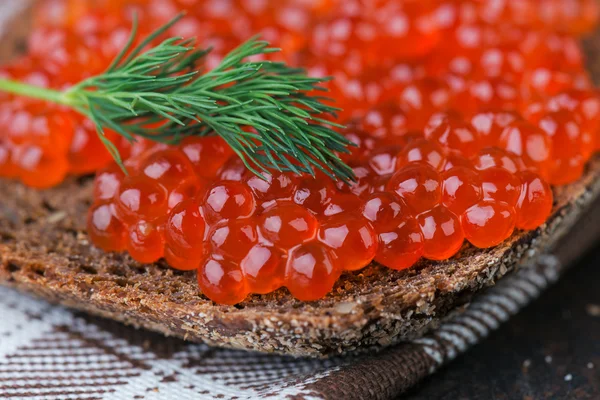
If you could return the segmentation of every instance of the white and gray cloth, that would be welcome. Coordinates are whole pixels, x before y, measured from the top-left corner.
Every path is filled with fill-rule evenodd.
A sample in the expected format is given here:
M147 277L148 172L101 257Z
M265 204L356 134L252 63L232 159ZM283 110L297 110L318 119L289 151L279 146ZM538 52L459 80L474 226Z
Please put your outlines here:
M374 355L342 357L324 360L302 359L215 348L200 344L194 344L125 326L118 323L55 306L6 288L0 288L0 399L46 400L65 399L91 400L96 399L124 400L137 399L293 399L392 399L481 340L535 298L558 277L561 268L555 256L541 256L535 265L523 268L480 295L461 313L450 318L434 331L423 338L396 346Z

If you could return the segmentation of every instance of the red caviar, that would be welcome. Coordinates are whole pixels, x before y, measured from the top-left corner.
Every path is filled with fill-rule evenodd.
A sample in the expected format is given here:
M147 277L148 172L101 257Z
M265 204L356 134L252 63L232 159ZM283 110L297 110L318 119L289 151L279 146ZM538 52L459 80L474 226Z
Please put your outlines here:
M504 129L511 123L519 119L520 115L514 111L496 110L498 111L484 111L476 113L471 117L470 123L477 133L479 138L479 143L481 147L496 146Z
M106 202L102 202L94 205L88 212L88 233L95 245L107 251L121 251L125 249L127 241L125 234L125 227L121 220L117 218L113 204Z
M514 174L515 173L523 168L522 161L515 154L496 147L488 147L481 150L473 157L474 167L479 170L483 170L494 167L500 167Z
M317 300L331 291L342 271L357 271L374 261L395 270L409 269L421 259L443 260L456 255L466 240L476 247L492 247L509 238L515 229L534 230L546 221L553 207L551 186L573 182L583 174L585 163L600 147L600 97L585 73L582 52L575 36L592 30L599 18L600 6L593 0L494 1L284 0L280 2L163 0L149 3L135 0L109 1L69 1L65 19L49 11L65 0L54 0L36 19L38 24L29 41L30 54L1 69L0 76L58 89L105 69L127 38L133 9L143 17L145 30L152 30L183 8L188 16L168 34L196 36L216 49L205 60L209 68L242 40L257 32L286 51L277 57L307 68L312 73L337 77L321 95L333 98L348 126L343 135L357 145L339 157L351 167L358 179L350 185L335 183L320 172L316 178L277 171L258 177L250 173L221 137L188 137L171 147L143 141L130 145L109 129L105 132L126 159L129 177L113 164L91 124L76 113L14 96L0 95L0 175L40 188L57 185L68 176L96 172L93 204L88 215L88 233L93 243L106 251L127 251L137 262L154 262L163 257L174 269L196 271L201 292L217 303L236 304L252 293L266 294L285 286L299 300Z
M433 260L443 260L449 258L458 252L462 245L464 240L464 236L459 217L444 206L438 205L423 213L418 215L417 218L424 240L424 257Z
M319 223L316 217L309 210L291 202L282 202L271 207L260 215L259 222L259 228L263 237L275 246L285 250L288 250L295 246L310 240L316 236Z
M483 194L484 199L491 199L509 204L510 205L515 205L520 193L520 183L516 175L505 169L500 167L490 167L481 171L480 176Z
M557 185L566 184L575 181L582 175L585 161L582 154L583 148L583 136L580 127L581 123L577 115L565 109L561 109L556 111L550 111L543 114L539 120L538 125L547 135L550 138L553 151L550 172L549 183Z
M552 150L550 138L539 128L523 120L517 120L507 126L504 130L499 140L499 146L504 149L520 157L527 167L531 168L545 177L549 176L551 165Z
M198 282L203 294L215 302L225 304L235 304L244 300L249 293L249 288L240 264L228 259L222 259L208 258L203 262L198 270Z
M363 216L371 222L378 235L378 250L375 257L376 261L393 269L401 270L411 267L423 254L423 237L416 221L404 201L395 194L382 192L373 194L366 199L362 209Z
M297 299L305 301L317 300L330 292L341 273L341 265L335 256L332 250L322 243L313 241L299 246L293 249L289 256L286 268L285 279L285 285Z
M253 218L243 218L241 219L235 219L231 221L224 221L212 226L208 234L208 240L213 254L225 258L239 262L246 256L248 251L258 242L258 228Z
M377 240L376 233L372 225L357 212L348 212L336 215L325 220L320 228L319 235L319 239L328 246L334 249L343 269L351 271L361 269L372 261L376 254L377 250Z
M404 166L395 173L390 180L387 187L389 190L394 192L403 199L413 212L418 213L431 209L441 201L441 186L442 180L440 174L430 166L424 163L412 163Z
M248 288L251 293L264 294L272 292L280 287L284 284L283 280L285 275L285 260L284 253L272 247L261 244L257 244L250 249L240 264L244 275L248 284Z
M444 114L435 116L435 121L430 121L429 125L425 128L425 137L430 140L438 143L447 149L459 152L466 157L470 157L478 151L480 146L479 142L479 138L476 132L470 124L458 116L453 114Z
M435 169L440 170L446 161L446 153L441 145L432 141L422 139L418 139L408 143L402 150L398 156L397 163L398 167L401 167L409 163L416 162L425 162Z
M457 215L461 215L465 210L483 198L482 177L475 171L467 167L457 166L445 171L442 176L443 180L442 189L442 204Z
M427 77L415 81L406 86L404 90L400 93L399 103L406 114L411 116L407 120L407 130L422 130L426 125L431 115L437 112L443 111L450 107L453 97L450 87L442 80L432 77Z
M552 192L549 185L538 175L529 171L524 171L519 174L521 184L520 195L515 206L517 213L516 226L521 229L534 229L545 222L552 208L553 202Z
M197 248L203 246L205 227L205 221L202 215L200 203L192 198L182 201L173 208L165 225L165 257L171 266L180 269L194 269L198 268L201 259L198 255Z
M462 226L467 240L477 247L483 248L495 246L507 239L513 232L515 225L515 215L514 208L508 204L504 202L492 200L483 200L466 210L462 216Z

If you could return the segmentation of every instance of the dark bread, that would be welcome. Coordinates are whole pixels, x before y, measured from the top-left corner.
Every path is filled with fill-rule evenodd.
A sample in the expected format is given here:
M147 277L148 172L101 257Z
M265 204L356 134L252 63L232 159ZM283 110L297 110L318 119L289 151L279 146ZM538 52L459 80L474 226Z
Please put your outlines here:
M542 252L547 251L565 235L600 192L600 159L591 162L584 177L578 183L555 189L556 205L547 224L534 232L518 232L508 241L493 249L479 250L466 244L458 256L444 262L423 261L413 270L399 272L374 264L359 272L344 275L330 295L318 301L305 303L296 300L284 289L268 295L248 297L243 303L233 307L214 304L199 292L194 272L181 273L168 268L165 264L141 265L124 254L107 254L91 246L85 232L85 217L91 198L91 178L73 179L52 190L36 191L15 182L0 179L0 284L13 287L80 310L194 341L204 341L215 345L305 356L321 356L382 347L421 335L439 324L440 320L469 301L473 295Z

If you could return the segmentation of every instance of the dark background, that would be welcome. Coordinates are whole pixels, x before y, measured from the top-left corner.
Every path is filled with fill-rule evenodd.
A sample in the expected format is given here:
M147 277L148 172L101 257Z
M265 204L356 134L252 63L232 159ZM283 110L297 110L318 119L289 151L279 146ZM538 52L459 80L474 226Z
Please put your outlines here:
M413 400L448 399L456 400L463 399L524 399L528 400L547 399L600 399L600 243L583 258L554 286L544 292L540 298L492 334L485 340L410 391L403 399Z

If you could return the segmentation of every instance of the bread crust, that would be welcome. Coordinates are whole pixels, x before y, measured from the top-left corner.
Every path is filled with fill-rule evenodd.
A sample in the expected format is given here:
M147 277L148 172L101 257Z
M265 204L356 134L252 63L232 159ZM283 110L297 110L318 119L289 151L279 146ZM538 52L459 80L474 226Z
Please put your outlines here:
M549 250L565 235L600 192L600 159L591 161L583 178L574 184L555 189L555 204L552 215L544 226L532 232L518 232L505 242L493 249L479 250L465 244L457 256L443 262L422 261L409 271L394 271L374 263L359 272L344 274L330 294L321 300L310 302L296 301L285 288L267 295L252 295L236 307L214 304L199 292L195 272L181 272L170 269L162 262L150 265L139 264L125 254L105 253L91 246L85 230L86 213L92 199L92 182L90 178L72 179L51 190L37 191L8 180L0 180L0 284L42 297L48 300L97 315L193 341L203 341L213 345L275 353L316 357L381 348L402 341L418 337L437 326L442 319L468 302L472 296L508 273L523 266L538 254Z

